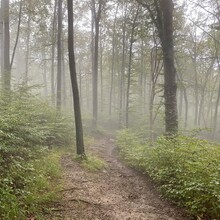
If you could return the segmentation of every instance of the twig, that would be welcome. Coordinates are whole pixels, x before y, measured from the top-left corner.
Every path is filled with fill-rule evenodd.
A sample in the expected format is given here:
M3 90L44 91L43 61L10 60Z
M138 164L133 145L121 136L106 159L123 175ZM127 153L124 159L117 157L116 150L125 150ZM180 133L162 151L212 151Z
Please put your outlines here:
M77 187L73 187L68 189L63 189L58 192L63 192L76 190L80 190L82 189Z
M82 199L78 198L79 199L76 198L74 198L67 201L73 201L80 202L92 205L102 205L100 203L96 203L92 202Z

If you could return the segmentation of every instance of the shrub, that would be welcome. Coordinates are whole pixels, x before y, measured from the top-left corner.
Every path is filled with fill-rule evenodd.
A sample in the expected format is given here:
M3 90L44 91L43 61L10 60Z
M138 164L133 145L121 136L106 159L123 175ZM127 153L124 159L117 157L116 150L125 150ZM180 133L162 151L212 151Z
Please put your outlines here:
M220 147L219 145L195 138L180 136L174 139L168 140L164 137L160 137L154 145L155 146L148 146L147 142L145 145L139 143L135 134L133 134L128 130L122 130L118 136L118 145L122 156L128 163L147 173L160 185L160 189L164 196L171 199L180 205L185 207L194 215L206 219L220 219L220 168L219 164L220 158Z
M10 94L10 101L4 97L0 98L0 219L25 219L29 216L39 214L42 210L44 204L50 201L54 198L54 193L55 185L53 184L54 180L59 177L60 173L59 161L60 155L58 149L55 151L51 150L56 146L60 148L68 146L72 143L73 139L72 128L72 120L59 114L44 101L40 101L37 97L32 95L25 89L21 88L17 92Z

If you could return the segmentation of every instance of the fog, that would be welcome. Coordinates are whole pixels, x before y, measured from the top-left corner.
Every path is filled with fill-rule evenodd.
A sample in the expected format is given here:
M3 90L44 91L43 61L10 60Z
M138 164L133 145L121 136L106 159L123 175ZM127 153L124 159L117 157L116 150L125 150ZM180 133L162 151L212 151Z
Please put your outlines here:
M89 1L74 1L74 40L78 82L83 119L83 123L86 130L94 127L94 90L95 86L98 92L97 99L97 125L99 129L103 128L114 132L124 127L145 130L147 136L152 140L165 131L164 83L164 72L161 45L157 29L149 17L149 13L144 7L140 7L135 1L128 3L108 1L101 6L100 19L96 24L98 13L98 3L93 7ZM219 138L219 107L220 91L219 76L220 72L219 57L219 33L218 29L219 7L214 0L212 4L200 3L191 0L189 5L184 2L175 6L174 17L174 44L177 92L178 121L180 132L215 140ZM58 34L58 26L57 9L52 1L23 1L21 12L20 25L19 20L20 1L10 2L10 57L13 51L17 37L18 41L11 73L11 83L13 91L19 86L36 86L32 92L47 100L52 105L56 106L57 100L57 85L61 83L61 97L62 111L67 112L72 112L72 91L69 74L69 65L67 45L67 4L63 1L61 43L61 82L57 82L58 63L57 40ZM189 20L186 12L191 11L193 6L198 13L193 15ZM95 47L96 31L96 25L99 25L99 38ZM1 61L4 52L2 44L1 45ZM212 20L216 28L211 28ZM94 71L98 79L94 81ZM96 16L91 16L91 9Z

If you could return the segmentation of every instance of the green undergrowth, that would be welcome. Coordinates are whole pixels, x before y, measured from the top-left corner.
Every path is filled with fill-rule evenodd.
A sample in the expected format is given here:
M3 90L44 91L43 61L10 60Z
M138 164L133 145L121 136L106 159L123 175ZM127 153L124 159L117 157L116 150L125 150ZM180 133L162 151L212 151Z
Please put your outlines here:
M69 146L73 140L71 120L59 114L45 102L41 101L29 93L27 89L21 88L17 92L10 94L10 98L4 97L0 98L0 219L6 220L10 220L14 219L19 220L27 219L33 217L40 219L41 214L44 212L48 204L56 199L57 191L60 186L60 158L64 150L63 146Z
M192 137L181 136L168 140L164 137L160 137L154 144L143 143L138 135L129 130L121 130L118 135L118 144L121 155L128 164L135 167L145 173L149 174L152 178L158 184L161 191L164 196L174 201L179 205L184 207L194 216L204 219L219 220L220 218L220 146L210 142Z

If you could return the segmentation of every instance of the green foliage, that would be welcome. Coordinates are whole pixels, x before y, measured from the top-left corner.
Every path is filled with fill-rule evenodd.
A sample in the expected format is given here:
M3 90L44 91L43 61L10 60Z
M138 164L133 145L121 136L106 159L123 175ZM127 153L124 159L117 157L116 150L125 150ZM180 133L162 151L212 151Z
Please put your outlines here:
M128 130L122 130L118 136L118 143L121 155L128 163L144 172L148 173L160 186L161 191L166 197L175 201L180 205L185 207L194 215L202 218L215 219L220 219L220 168L219 164L220 158L220 146L210 142L190 137L180 136L174 139L168 140L164 137L159 138L156 143L152 146L145 145L139 142L135 134L133 134Z
M8 220L15 219L25 219L28 217L39 215L43 210L45 204L51 201L55 198L55 192L58 186L56 179L60 176L60 164L59 166L60 155L59 150L63 146L68 146L73 140L71 120L62 116L57 114L55 110L46 103L39 100L28 93L26 89L21 89L11 95L9 100L4 97L0 98L0 219ZM59 149L52 150L55 145L59 147Z

